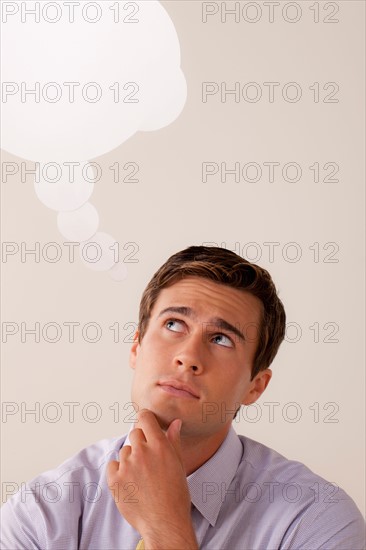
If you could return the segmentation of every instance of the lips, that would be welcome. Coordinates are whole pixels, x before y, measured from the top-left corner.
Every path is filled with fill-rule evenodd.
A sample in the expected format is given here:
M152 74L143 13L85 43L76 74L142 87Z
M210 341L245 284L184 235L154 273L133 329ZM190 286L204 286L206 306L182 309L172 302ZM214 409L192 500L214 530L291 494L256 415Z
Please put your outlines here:
M177 390L178 392L182 392L182 396L184 391L185 392L189 394L193 397L198 399L199 395L195 389L188 385L176 380L166 380L168 381L163 381L158 383L159 386L161 386L167 390L170 388L173 388L173 390Z

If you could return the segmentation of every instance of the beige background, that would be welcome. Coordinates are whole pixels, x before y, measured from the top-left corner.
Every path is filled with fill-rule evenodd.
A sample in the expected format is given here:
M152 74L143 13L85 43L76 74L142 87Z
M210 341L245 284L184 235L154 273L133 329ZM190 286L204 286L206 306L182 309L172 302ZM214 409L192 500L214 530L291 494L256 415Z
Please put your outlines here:
M298 342L284 342L274 363L272 382L259 402L262 417L256 423L241 418L234 429L275 449L289 458L299 460L330 481L344 487L364 513L364 303L363 286L364 272L363 157L364 137L364 3L360 1L337 2L339 23L324 24L324 2L320 2L320 22L315 24L309 2L300 2L303 14L299 23L286 23L279 11L271 24L263 4L263 18L256 23L221 21L219 15L202 24L200 2L164 1L164 5L176 27L181 46L182 66L188 84L188 99L182 114L173 124L157 132L138 133L121 146L96 160L103 168L103 180L97 184L91 200L101 216L100 230L110 232L122 244L133 242L138 245L137 263L129 263L127 280L116 283L105 273L95 273L80 262L69 263L63 237L58 233L55 214L40 203L34 193L30 178L23 184L17 176L2 185L2 240L21 244L56 242L63 246L63 258L55 264L30 258L23 264L18 254L3 262L2 322L33 324L55 322L64 327L59 343L35 342L31 336L22 344L19 332L2 345L2 401L32 408L37 401L44 412L37 423L31 414L22 423L20 412L2 421L2 488L18 484L56 465L95 440L125 433L128 429L131 372L128 366L129 342L114 343L111 326L118 322L122 340L127 339L137 316L140 295L153 272L172 253L191 244L214 242L232 248L256 241L262 250L259 264L269 269L277 284L291 324L287 339L297 339L294 326L302 328ZM258 103L220 101L219 94L201 102L201 86L204 81L235 83L259 82L264 95ZM261 163L264 172L259 183L235 182L232 175L223 184L216 175L203 184L201 177L202 162ZM275 182L269 182L262 162L297 162L302 168L302 179L296 183L285 182L277 171ZM115 161L139 163L139 183L114 183L110 167ZM311 164L338 163L338 183L314 182ZM283 101L280 91L285 83L296 81L304 93L297 104ZM91 321L99 324L103 335L97 344L83 341L80 328ZM339 83L338 103L324 103L322 86L328 82ZM302 253L298 262L285 261L281 253L288 242L296 242ZM264 82L280 82L273 104L269 102ZM63 322L80 322L72 344ZM63 413L59 422L49 421L56 411L44 406L55 401ZM102 415L99 421L90 422L96 408L81 409L91 402L98 403ZM333 263L324 261L333 248L323 249L327 242L339 246ZM325 323L338 323L337 342L324 342L333 327ZM309 85L319 81L321 102L315 103ZM70 422L66 402L78 402L74 422ZM272 262L264 242L279 242ZM297 423L288 421L297 411L287 403L295 403L302 416ZM3 161L22 162L19 158L3 152ZM314 323L320 323L319 343L314 341ZM313 243L319 243L319 262L314 261ZM273 421L269 418L269 402L276 402ZM319 421L314 420L318 405ZM253 258L255 249L247 249Z

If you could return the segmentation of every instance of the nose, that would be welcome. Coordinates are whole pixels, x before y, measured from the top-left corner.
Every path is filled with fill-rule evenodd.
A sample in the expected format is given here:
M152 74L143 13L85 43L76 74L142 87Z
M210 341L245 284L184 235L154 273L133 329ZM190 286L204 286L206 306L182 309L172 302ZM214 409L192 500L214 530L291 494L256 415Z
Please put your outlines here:
M197 375L203 372L204 368L202 353L202 337L200 334L196 334L189 337L182 342L179 348L174 357L174 365L181 370L185 370L192 371L196 375Z

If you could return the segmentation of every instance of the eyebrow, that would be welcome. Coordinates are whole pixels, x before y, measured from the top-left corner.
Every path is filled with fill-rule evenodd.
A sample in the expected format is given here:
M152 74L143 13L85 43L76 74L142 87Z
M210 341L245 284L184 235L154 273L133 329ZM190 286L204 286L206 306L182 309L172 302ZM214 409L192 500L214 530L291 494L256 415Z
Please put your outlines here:
M210 319L203 324L207 325L214 325L215 328L225 330L234 334L241 340L245 343L245 338L242 332L235 326L223 319L219 317L215 317ZM162 316L167 313L176 313L188 317L192 319L196 319L197 317L194 312L192 308L185 306L171 306L162 310L157 317L158 319Z

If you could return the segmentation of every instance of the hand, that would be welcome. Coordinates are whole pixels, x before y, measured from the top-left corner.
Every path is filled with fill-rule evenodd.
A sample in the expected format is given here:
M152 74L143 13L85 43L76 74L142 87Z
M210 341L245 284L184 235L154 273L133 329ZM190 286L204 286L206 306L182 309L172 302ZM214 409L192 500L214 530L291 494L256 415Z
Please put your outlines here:
M108 464L107 475L108 485L120 513L144 538L146 548L169 548L194 549L198 548L193 529L190 512L191 502L184 468L181 456L180 441L181 420L177 419L173 420L164 434L154 414L147 409L142 409L138 414L138 428L133 429L129 434L131 446L123 446L119 454L119 461L112 461Z

